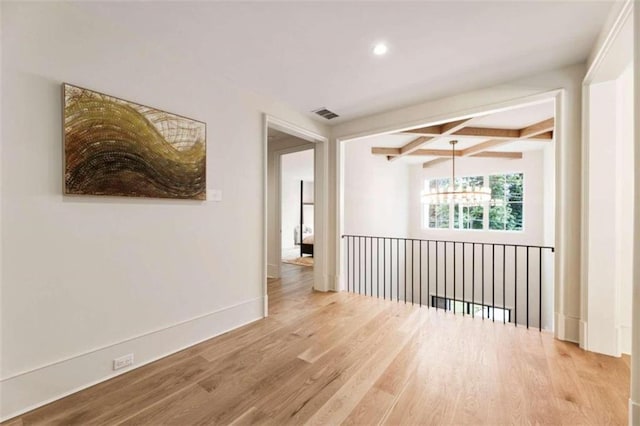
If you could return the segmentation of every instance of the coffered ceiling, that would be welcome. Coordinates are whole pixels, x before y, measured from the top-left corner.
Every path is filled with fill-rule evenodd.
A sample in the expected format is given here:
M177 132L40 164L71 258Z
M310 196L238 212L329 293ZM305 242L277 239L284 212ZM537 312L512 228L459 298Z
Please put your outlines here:
M554 101L544 102L462 120L425 126L393 134L377 136L370 139L375 141L371 149L371 155L385 156L389 162L400 161L410 163L422 163L425 168L450 160L453 154L458 157L516 159L522 158L523 152L542 149L554 141ZM452 139L456 141L454 154L450 143Z

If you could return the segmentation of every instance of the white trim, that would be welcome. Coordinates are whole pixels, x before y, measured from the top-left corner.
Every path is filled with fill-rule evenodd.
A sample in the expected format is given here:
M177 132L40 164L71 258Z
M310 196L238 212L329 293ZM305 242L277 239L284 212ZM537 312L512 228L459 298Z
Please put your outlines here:
M567 192L565 179L563 179L563 172L567 166L565 156L570 157L567 146L568 142L565 136L565 130L568 126L565 114L565 100L567 96L566 90L562 89L555 96L555 128L554 132L555 146L554 160L555 164L555 188L554 193L555 197L554 228L555 232L554 239L555 252L554 275L554 310L557 319L562 317L562 323L556 322L557 326L554 331L554 337L563 340L577 342L579 338L578 327L577 323L579 319L572 318L568 322L565 314L565 286L566 270L569 262L564 247L566 237L568 232L564 226L569 223L568 216L564 207L563 196ZM572 320L575 320L575 332Z
M638 426L640 423L640 402L634 402L630 397L629 402L629 426Z
M265 117L267 125L272 128L297 137L301 139L316 143L319 142L328 142L327 138L319 134L294 124L265 113Z
M343 279L342 271L345 270L345 260L343 254L343 241L342 236L344 229L344 185L343 178L345 174L344 170L345 166L344 159L344 145L341 139L336 139L334 149L336 169L335 171L336 179L334 190L335 190L335 204L336 202L335 218L336 238L334 250L335 254L335 280L336 284L335 291L342 291L346 289L346 283Z
M92 350L9 376L0 382L3 397L0 403L0 421L4 421L94 385L150 363L242 326L261 319L263 297L258 297L199 316L173 325ZM135 353L136 360L135 367L116 372L112 370L112 359L125 353ZM40 385L47 382L47 386Z
M589 66L583 81L583 85L592 84L594 77L594 75L602 64L611 48L624 27L626 20L630 18L633 11L633 0L626 0L623 5L613 23L610 30L605 37L602 43L596 52L590 57Z
M619 353L624 354L631 355L632 326L624 326L622 325L618 327L618 335Z
M283 149L279 150L273 152L274 155L279 156L280 156L293 153L305 151L310 150L315 148L309 145L310 142L306 142L306 143Z
M263 307L264 314L264 318L268 317L268 295L265 295L263 299L264 300Z
M326 138L322 143L317 143L314 153L314 217L315 221L314 226L314 290L324 292L333 290L330 285L329 256L328 244L329 242L329 229L330 225L329 220L330 215L329 204L329 142Z
M262 265L263 297L266 299L268 295L268 272L267 268L268 260L267 256L268 254L268 163L269 159L268 146L268 132L270 120L268 114L263 114L263 141L262 145L263 153L263 183L262 187L263 192L262 213L263 224L262 247L263 251L262 256ZM264 302L263 317L268 317L268 302Z
M267 265L267 277L269 278L276 279L280 277L280 263L275 264L269 263Z
M631 370L631 390L630 395L633 402L629 414L630 424L636 425L640 424L640 195L640 149L635 149L634 154L634 219L633 273L632 320L632 347ZM634 45L634 105L634 146L640 148L640 42L640 7L634 8L633 27L635 44Z
M579 330L579 344L582 349L593 350L588 344L589 326L589 275L588 271L589 259L589 198L590 126L590 89L593 84L597 84L597 73L606 62L612 49L628 22L633 19L632 15L634 8L632 0L625 0L618 10L611 10L618 15L609 17L610 26L604 37L599 38L589 59L588 68L582 83L582 92L581 131L582 135L581 148L582 152L581 163L581 205L580 278L580 312L581 318ZM623 347L630 346L631 331L627 331L618 326L611 332L616 333L615 355L619 356ZM619 294L616 288L616 305ZM619 312L615 311L615 315L619 317Z
M588 346L588 326L587 322L581 319L579 325L579 339L578 343L581 349L587 350Z
M267 256L268 242L267 237L268 225L267 221L268 203L268 129L272 128L316 144L314 152L314 172L315 212L314 217L315 221L314 228L315 237L314 250L315 263L314 268L314 289L318 291L328 291L327 248L328 216L329 218L327 193L328 185L328 138L312 131L265 113L263 117L263 231L262 239L263 255L263 289L264 297L267 298ZM268 315L268 307L265 303L264 316Z
M523 107L545 102L556 97L561 90L551 90L528 96L488 104L478 107L467 108L453 113L438 114L430 117L412 121L397 125L392 125L357 133L344 135L336 139L338 143L350 141L397 132L444 123L452 121L465 119L482 114L492 114L512 109L515 107Z
M581 331L582 322L577 318L566 316L561 313L555 312L555 320L556 328L554 337L560 340L567 341L575 343L579 343Z
M588 235L589 213L589 183L587 178L589 161L589 140L590 91L588 86L583 82L582 93L581 132L582 136L581 151L582 151L581 166L582 171L581 182L581 235L580 246L581 250L580 257L580 310L582 319L581 324L579 346L583 349L587 350L588 324L587 325L588 311L588 276L589 240Z
M154 334L163 332L170 329L182 326L189 323L203 319L212 315L218 314L253 302L263 298L261 297L245 301L216 310L164 327L147 332L116 342L92 349L61 359L26 370L21 371L0 379L0 383L10 380L23 375L32 373L42 369L49 368L58 364L70 361L77 358L82 357L120 345L149 336Z

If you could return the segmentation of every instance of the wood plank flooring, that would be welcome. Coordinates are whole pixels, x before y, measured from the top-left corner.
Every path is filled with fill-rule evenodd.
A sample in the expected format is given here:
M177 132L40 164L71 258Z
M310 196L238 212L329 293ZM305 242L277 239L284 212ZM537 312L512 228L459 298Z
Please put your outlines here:
M585 352L575 345L554 340L549 334L414 306L345 293L312 293L312 268L282 264L282 279L269 281L270 316L266 318L50 404L5 423L12 425L64 424L69 425L104 425L308 424L312 425L343 424L572 424L626 424L630 365L624 360Z

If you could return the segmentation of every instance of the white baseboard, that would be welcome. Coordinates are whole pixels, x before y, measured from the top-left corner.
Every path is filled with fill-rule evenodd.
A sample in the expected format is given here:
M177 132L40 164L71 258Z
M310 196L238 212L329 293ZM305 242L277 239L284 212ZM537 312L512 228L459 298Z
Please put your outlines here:
M587 322L586 322L582 320L580 321L579 338L579 347L585 350L588 348L588 333Z
M268 295L265 295L263 301L264 299L263 312L263 317L266 318L268 317L268 306L269 304Z
M615 357L620 357L622 353L631 354L631 328L622 326L618 327L611 332L615 334L615 339L611 342L603 344L597 337L592 335L590 340L589 335L589 331L588 322L581 320L579 324L580 339L579 344L582 349L593 352Z
M629 426L636 426L640 425L640 404L639 402L635 402L630 399L629 400Z
M9 377L0 381L0 422L14 417L41 406L169 355L226 332L262 318L264 313L264 301L262 296L200 316L196 318L96 350L74 356L70 358ZM134 354L135 363L132 367L115 372L111 369L113 359L130 353Z
M332 285L330 289L328 290L338 292L342 290L341 287L340 277L335 275L331 275L330 281Z
M568 341L576 343L580 343L580 338L581 322L579 318L577 318L566 316L560 313L555 313L555 322L556 328L555 333L555 337L560 340Z
M621 353L631 355L632 339L632 331L631 327L627 326L620 326L618 330L619 332L619 339L620 349Z
M279 278L280 272L280 265L278 264L267 264L267 274L268 278Z

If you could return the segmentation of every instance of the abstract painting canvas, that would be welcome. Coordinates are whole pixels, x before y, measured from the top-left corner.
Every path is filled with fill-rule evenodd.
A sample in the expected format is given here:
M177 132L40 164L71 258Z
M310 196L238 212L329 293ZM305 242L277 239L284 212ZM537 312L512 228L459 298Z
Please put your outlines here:
M206 192L206 124L201 122L68 84L63 84L64 100L64 126L65 194L74 194L190 199L204 200Z

